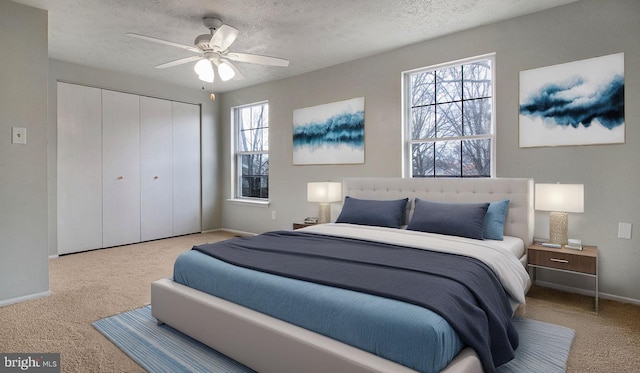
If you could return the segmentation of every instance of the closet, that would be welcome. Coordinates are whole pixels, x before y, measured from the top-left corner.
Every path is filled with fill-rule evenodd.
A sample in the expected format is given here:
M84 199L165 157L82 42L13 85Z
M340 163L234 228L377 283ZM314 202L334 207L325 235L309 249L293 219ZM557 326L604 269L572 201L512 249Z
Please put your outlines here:
M201 231L200 202L200 107L196 105L59 82L58 87L58 170L57 175L58 211L58 253L61 254L114 246L197 232Z

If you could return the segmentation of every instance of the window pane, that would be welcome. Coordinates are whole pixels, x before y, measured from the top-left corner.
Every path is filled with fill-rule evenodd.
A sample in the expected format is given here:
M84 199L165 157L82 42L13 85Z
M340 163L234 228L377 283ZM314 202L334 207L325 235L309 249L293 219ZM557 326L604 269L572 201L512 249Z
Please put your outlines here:
M253 106L245 107L238 109L239 113L239 130L245 130L254 129L268 127L268 110L266 105L259 105Z
M268 177L260 176L244 176L241 178L242 184L242 197L255 198L268 198Z
M414 107L416 106L431 105L435 103L434 87L435 76L434 72L425 72L411 75L411 90L412 96L411 106Z
M268 198L268 172L269 168L268 163L268 154L252 154L248 155L239 155L241 166L241 181L242 185L241 192L243 197L264 198Z
M238 121L238 143L239 151L262 151L268 149L268 104L245 107L237 109Z
M242 173L243 176L252 175L268 175L268 154L249 154L247 155L241 155Z
M415 177L433 177L434 173L434 143L422 143L420 144L413 144L411 149L412 155L412 175Z
M492 96L492 92L491 81L492 77L491 70L491 61L488 60L476 62L471 64L463 65L464 95L464 99L468 99L490 97Z
M461 176L461 158L460 149L461 141L444 141L435 143L435 176L443 176L456 177Z
M462 100L462 70L461 66L453 66L453 67L441 69L436 71L436 100L440 103Z
M490 134L492 130L491 127L491 115L492 111L491 104L491 98L487 98L483 99L479 99L467 101L464 101L464 113L463 128L465 136Z
M243 152L252 151L261 151L268 150L268 129L264 128L265 129L261 129L249 130L241 130L239 134L239 151Z
M490 139L476 139L474 140L462 140L462 149L463 153L462 157L463 163L462 171L464 176L479 176L490 177L490 165L491 143Z
M436 138L442 138L462 135L462 106L461 102L442 104L436 106Z
M412 139L416 139L435 138L435 106L426 106L422 107L412 108L412 124L411 122Z

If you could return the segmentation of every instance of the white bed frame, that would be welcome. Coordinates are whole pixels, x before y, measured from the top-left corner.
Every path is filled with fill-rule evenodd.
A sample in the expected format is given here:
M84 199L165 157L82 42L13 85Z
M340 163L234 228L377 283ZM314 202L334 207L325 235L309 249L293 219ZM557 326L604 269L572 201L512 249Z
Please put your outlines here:
M151 289L152 314L160 324L165 323L261 373L304 372L314 373L335 372L415 372L413 370L354 347L211 295L190 288L167 279L152 282ZM357 198L386 200L408 197L412 199L419 198L435 201L468 203L477 202L487 202L509 199L510 203L505 226L505 234L521 238L526 248L533 240L534 215L533 202L533 180L506 178L450 179L361 178L348 178L343 180L343 195ZM483 372L478 356L470 348L466 348L442 371L448 373L463 372L468 373ZM526 266L526 251L520 261Z

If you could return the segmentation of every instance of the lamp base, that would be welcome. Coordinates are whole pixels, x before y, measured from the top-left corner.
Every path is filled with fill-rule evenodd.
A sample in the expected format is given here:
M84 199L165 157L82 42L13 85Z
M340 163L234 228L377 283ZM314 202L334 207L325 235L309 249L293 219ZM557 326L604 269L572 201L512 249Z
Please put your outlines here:
M331 221L331 208L330 204L326 203L319 203L318 222L319 224L328 223Z
M555 244L566 245L568 242L568 213L564 212L550 212L549 229L550 227L550 242Z

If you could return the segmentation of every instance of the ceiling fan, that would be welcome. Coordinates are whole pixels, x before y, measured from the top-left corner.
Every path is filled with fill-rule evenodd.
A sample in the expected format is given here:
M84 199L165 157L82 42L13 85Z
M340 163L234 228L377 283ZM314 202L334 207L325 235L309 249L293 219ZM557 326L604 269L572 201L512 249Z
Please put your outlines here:
M135 33L126 33L130 36L187 50L199 55L179 59L154 66L158 68L167 68L191 62L198 61L193 68L201 81L212 83L214 80L214 65L218 75L223 82L232 79L243 79L242 75L230 61L235 61L272 66L287 67L290 63L286 59L246 53L230 52L229 47L235 40L239 32L236 28L225 24L220 20L214 17L203 17L203 23L210 30L210 34L203 34L196 37L193 46L186 45Z

